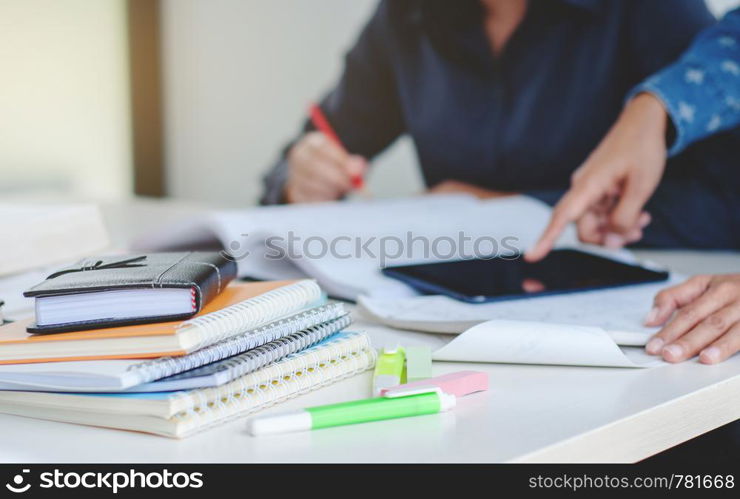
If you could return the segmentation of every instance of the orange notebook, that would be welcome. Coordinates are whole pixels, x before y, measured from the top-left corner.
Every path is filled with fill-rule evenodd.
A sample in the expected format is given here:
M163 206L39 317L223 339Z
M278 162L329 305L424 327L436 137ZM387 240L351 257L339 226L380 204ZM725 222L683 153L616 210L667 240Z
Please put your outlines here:
M150 358L166 356L182 356L231 336L245 332L318 304L322 299L322 292L313 280L298 281L280 281L245 283L233 283L204 307L200 313L187 321L180 321L109 328L57 334L36 335L29 334L25 329L32 319L14 322L0 327L0 364L7 364L83 360Z

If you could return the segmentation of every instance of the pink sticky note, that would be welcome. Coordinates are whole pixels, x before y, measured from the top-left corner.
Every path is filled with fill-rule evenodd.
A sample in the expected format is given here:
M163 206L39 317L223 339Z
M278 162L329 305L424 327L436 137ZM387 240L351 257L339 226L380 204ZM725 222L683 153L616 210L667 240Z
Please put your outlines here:
M457 372L414 382L405 384L382 390L381 395L391 392L396 392L414 390L422 388L439 388L444 392L458 397L481 391L488 390L488 377L484 372L470 371L460 371Z

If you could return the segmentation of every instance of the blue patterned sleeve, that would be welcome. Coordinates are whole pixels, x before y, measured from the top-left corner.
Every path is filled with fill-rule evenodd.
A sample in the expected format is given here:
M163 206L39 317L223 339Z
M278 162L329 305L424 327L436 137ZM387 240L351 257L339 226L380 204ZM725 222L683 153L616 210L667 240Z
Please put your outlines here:
M630 92L629 98L641 92L652 93L664 103L673 122L676 133L675 140L671 145L668 155L675 155L691 144L713 134L740 125L740 8L730 12L718 23L702 32L679 60L645 80Z

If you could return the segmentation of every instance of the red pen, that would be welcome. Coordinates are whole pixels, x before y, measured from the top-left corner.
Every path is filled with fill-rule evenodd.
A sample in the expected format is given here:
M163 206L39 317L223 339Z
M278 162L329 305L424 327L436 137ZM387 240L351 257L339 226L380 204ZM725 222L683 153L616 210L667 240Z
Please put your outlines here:
M346 149L326 117L319 105L313 102L310 106L309 111L310 118L314 126L330 140L344 151L347 152ZM361 174L355 176L351 179L354 189L363 189L364 185L364 180Z

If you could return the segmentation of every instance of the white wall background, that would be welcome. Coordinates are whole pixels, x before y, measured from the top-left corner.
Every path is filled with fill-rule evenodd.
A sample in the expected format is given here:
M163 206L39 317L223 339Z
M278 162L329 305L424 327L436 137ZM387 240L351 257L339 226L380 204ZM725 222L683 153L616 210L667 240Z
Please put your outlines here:
M166 0L163 4L165 82L167 187L170 194L179 197L238 205L255 202L261 190L261 176L275 159L281 146L296 133L308 103L318 98L338 76L344 51L350 46L375 5L374 0ZM401 141L400 146L376 162L369 184L373 192L388 196L420 190L421 182L409 142Z
M279 147L295 133L307 102L320 96L338 76L342 55L373 8L376 0L163 0L167 144L167 170L170 193L178 197L240 205L256 201L262 173L275 158ZM132 191L127 47L124 0L0 0L0 197L26 189L62 191L75 195L103 198L124 196ZM377 161L370 180L372 191L388 196L417 191L421 185L410 143L403 141ZM710 0L717 13L739 4L740 0Z
M126 194L131 190L131 168L127 45L124 0L0 0L0 196L25 190L63 191L80 196L109 198Z

